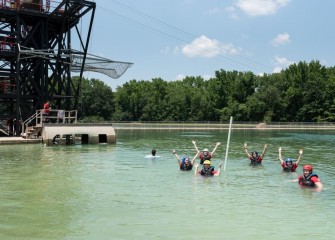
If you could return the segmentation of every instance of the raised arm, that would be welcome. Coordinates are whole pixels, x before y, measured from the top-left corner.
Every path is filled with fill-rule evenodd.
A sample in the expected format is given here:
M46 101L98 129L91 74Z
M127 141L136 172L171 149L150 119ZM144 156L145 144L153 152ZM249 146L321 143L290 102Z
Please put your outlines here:
M244 148L245 152L249 158L251 157L250 153L248 151L247 147L247 143L244 143Z
M303 151L303 149L300 149L299 152L299 156L296 162L296 165L298 165L302 157Z
M278 150L280 163L283 164L284 160L282 158L282 153L281 152L282 148L280 147L279 146Z
M213 155L218 147L221 143L222 142L217 142L215 147L214 148L211 153L212 158L213 156Z
M199 163L197 163L195 167L194 174L194 175L198 175L198 171Z
M265 144L264 147L263 151L261 155L262 160L264 156L267 148L267 144Z
M222 162L221 162L218 167L218 171L213 175L215 176L220 176L221 172L221 170Z
M198 151L191 161L192 165L193 165L195 160L197 157L199 153Z
M197 153L201 153L200 152L196 145L196 142L193 140L192 142Z
M173 150L172 153L174 154L178 161L178 165L180 166L181 165L181 161L175 150Z

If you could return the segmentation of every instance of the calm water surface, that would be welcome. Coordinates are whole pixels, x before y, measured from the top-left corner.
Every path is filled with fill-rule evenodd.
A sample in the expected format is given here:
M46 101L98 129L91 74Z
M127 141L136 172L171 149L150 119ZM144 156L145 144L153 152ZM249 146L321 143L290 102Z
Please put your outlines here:
M0 239L181 239L335 239L335 231L334 227L335 191L334 132L327 131L257 131L233 130L232 132L226 169L220 177L206 178L194 176L193 172L181 172L171 151L175 149L181 155L185 154L194 156L195 152L191 141L196 139L199 149L208 148L212 150L216 142L222 142L211 164L217 167L220 161L224 161L228 130L117 130L117 145L96 145L56 147L45 147L41 145L1 145L0 168L0 213ZM302 173L302 166L307 163L311 163L324 185L324 190L320 192L300 188L298 184L287 181L296 178ZM304 148L303 157L297 173L283 173L278 160L278 145L283 147L283 156L297 159L299 148ZM269 145L262 166L250 167L243 148L243 142L248 142L249 150L262 150L264 143ZM156 148L160 158L146 159L152 148Z

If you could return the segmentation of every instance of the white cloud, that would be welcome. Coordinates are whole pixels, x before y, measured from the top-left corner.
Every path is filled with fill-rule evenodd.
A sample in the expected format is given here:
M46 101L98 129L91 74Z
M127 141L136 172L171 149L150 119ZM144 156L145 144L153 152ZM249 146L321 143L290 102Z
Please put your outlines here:
M287 68L289 65L294 64L294 62L289 60L284 57L277 57L276 55L274 62L275 62L274 64L275 66L273 70L273 73L278 73L283 69Z
M183 80L186 76L183 74L179 74L176 76L176 80Z
M209 80L211 77L211 75L205 74L201 76L203 77L202 78L205 80Z
M288 33L284 33L282 34L278 34L271 42L271 43L273 46L277 46L286 44L290 42L290 35Z
M272 72L275 73L279 73L282 71L280 70L284 70L282 68L277 66L276 68L275 66Z
M167 46L163 49L161 49L161 53L164 54L169 54L170 50L170 48L171 47Z
M290 1L291 0L238 0L236 4L234 4L246 14L253 17L255 16L262 15L268 15L275 14L279 8L286 6Z
M233 44L225 44L221 43L217 40L213 39L209 39L209 38L203 35L198 38L194 39L193 42L182 47L182 53L187 56L190 57L194 57L199 56L208 58L215 57L219 55L231 55L239 53L239 49L235 48Z
M164 48L160 50L160 53L166 55L168 55L172 53L175 54L179 54L180 50L180 48L178 46L173 48L169 46L165 46Z
M210 15L214 15L220 13L220 9L216 7L213 8L205 12L205 14Z
M238 20L239 18L235 7L231 6L230 6L226 8L225 7L225 12L227 12L229 16L233 19Z
M328 63L326 59L322 58L320 59L319 60L321 65L326 65L324 66L328 65Z

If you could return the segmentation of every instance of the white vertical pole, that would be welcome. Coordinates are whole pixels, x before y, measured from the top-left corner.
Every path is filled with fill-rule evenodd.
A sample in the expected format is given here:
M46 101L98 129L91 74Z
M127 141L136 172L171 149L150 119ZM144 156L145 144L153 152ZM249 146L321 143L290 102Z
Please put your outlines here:
M230 120L228 135L227 143L226 152L224 165L224 169L223 169L225 172L226 166L228 155L229 146L230 142L230 138L232 125L233 118L231 115Z

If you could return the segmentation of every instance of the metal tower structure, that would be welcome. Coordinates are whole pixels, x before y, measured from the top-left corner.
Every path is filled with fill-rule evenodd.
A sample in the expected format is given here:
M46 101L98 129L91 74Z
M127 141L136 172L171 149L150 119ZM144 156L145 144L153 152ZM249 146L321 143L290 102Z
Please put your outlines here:
M55 108L68 110L77 108L83 71L113 72L115 76L109 75L116 78L122 75L126 69L132 65L131 63L116 62L94 56L89 57L87 53L96 6L95 2L80 0L57 0L53 1L47 0L0 0L0 119L15 119L16 136L20 134L20 122L24 121L38 109L43 108L43 103L48 100L52 101ZM115 69L105 68L99 70L98 66L105 66L101 63L108 64L124 64L119 73ZM77 37L80 51L72 50L71 40L75 36ZM80 24L84 16L88 20L83 34ZM71 72L80 73L76 80L72 79ZM90 64L84 65L87 59Z

